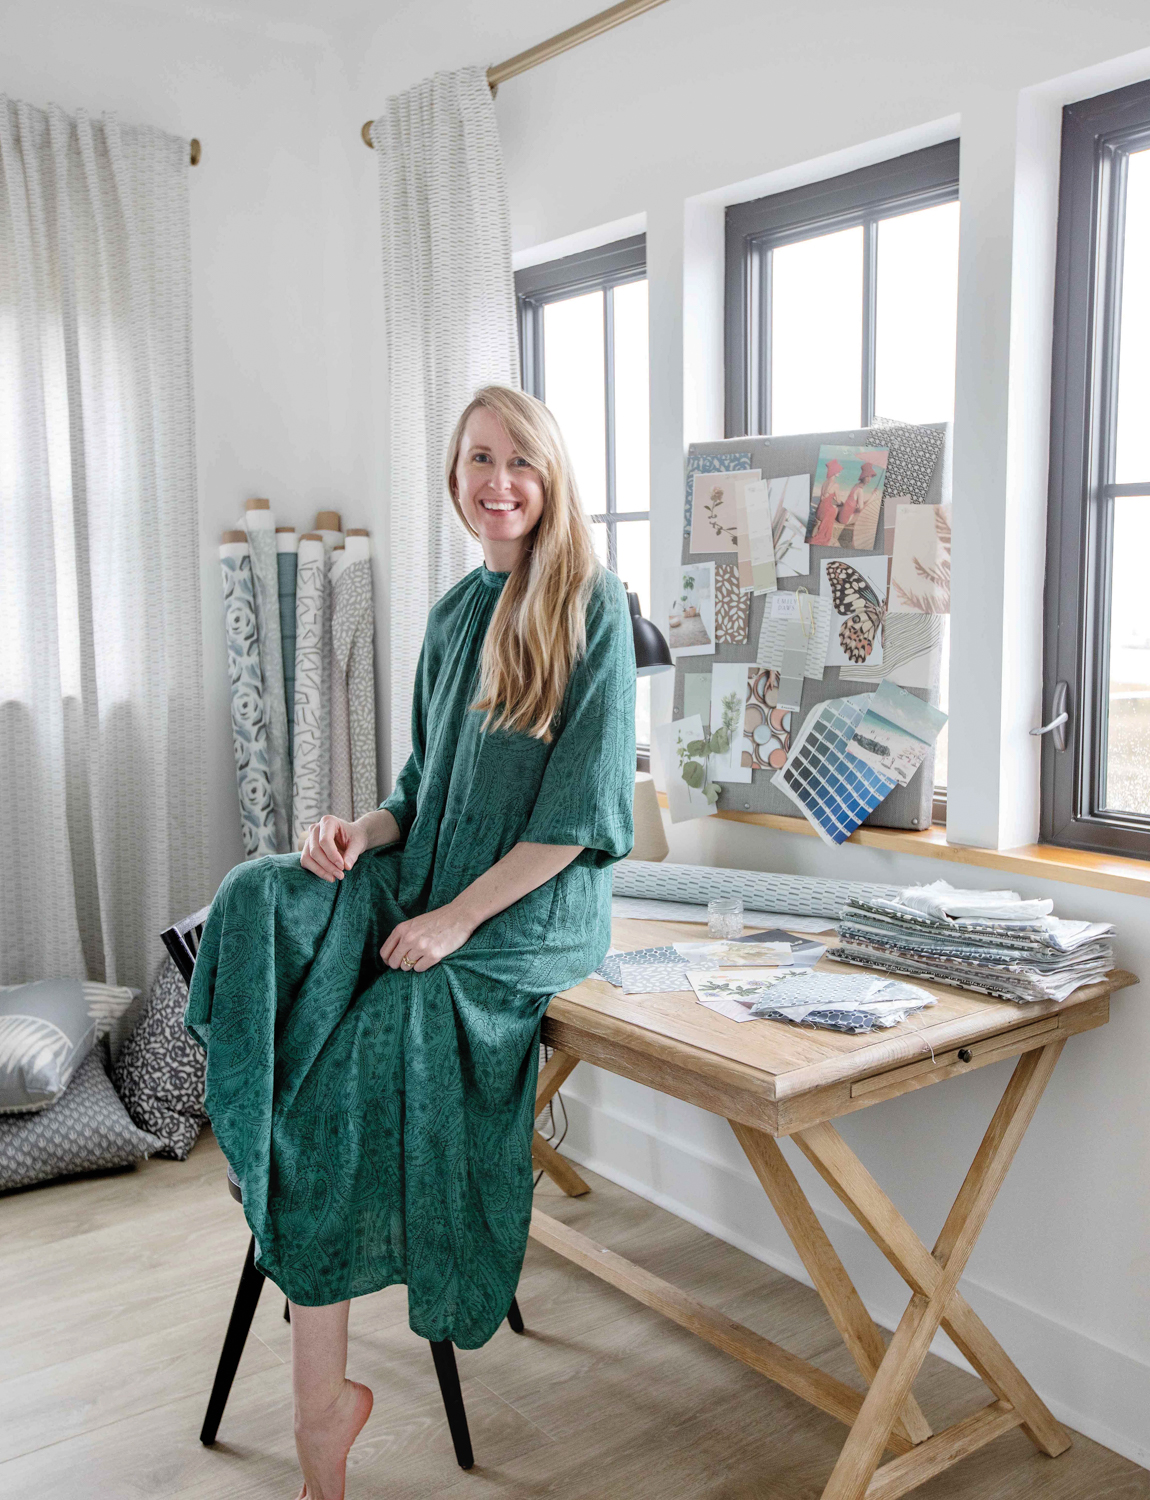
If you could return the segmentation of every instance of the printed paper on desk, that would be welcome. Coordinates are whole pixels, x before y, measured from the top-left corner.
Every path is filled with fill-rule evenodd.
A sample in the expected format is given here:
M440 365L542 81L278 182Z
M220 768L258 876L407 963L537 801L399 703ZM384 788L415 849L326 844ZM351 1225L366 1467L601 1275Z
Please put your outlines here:
M675 572L671 606L668 617L668 641L673 659L690 655L713 655L715 651L715 562L680 565Z
M881 628L885 611L888 559L883 555L825 560L821 564L821 595L833 615L826 658L827 665L877 665L884 659Z
M873 696L847 747L849 753L881 774L905 786L922 763L947 720L947 714L885 680Z
M831 626L830 601L818 595L802 594L798 606L800 617L811 626L803 672L805 677L821 680L828 657L828 648ZM782 670L790 620L784 617L774 618L768 609L764 609L756 656L757 665L776 672ZM781 590L776 594L768 596L768 602L773 608L775 601L788 596Z
M736 473L697 473L692 478L692 518L689 549L692 553L738 553L738 529L737 492L739 488L760 478L762 472L756 468Z
M770 482L760 480L747 485L742 492L747 524L750 585L755 593L771 592L777 588L777 577L769 494Z
M950 602L951 509L949 504L934 505L901 505L897 512L889 602L892 612L926 614L949 614Z
M805 538L807 521L810 510L810 474L771 479L768 482L773 548L777 577L806 576L811 571L809 547Z
M716 663L712 665L709 716L711 739L719 732L727 747L712 754L709 773L712 780L748 783L752 780L752 767L744 764L743 745L748 666L744 663Z
M793 966L794 956L790 941L772 942L767 941L747 942L736 940L716 940L708 942L673 943L676 953L694 968L749 968Z
M786 969L750 969L726 975L720 971L686 968L687 979L699 1003L733 1020L742 1021L753 1019L749 1008L767 994L772 986L780 982L790 971Z
M705 758L691 746L700 746L705 738L700 716L693 716L654 727L651 735L662 765L671 820L675 822L714 815L716 809L700 789L705 779ZM684 777L684 771L698 784L692 787Z

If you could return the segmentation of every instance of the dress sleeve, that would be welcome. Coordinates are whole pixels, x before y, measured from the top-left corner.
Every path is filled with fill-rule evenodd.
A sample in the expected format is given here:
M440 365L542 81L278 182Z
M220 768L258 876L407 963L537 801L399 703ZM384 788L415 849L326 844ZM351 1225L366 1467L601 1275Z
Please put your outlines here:
M636 675L633 630L622 580L605 570L587 609L587 644L569 679L557 734L529 821L520 837L524 841L585 847L577 860L602 867L626 856L633 848L633 805L636 767L635 703Z
M417 801L422 775L426 742L426 707L431 695L431 654L426 633L418 659L413 689L411 724L411 753L397 777L393 791L378 807L391 812L399 827L401 841L406 839L417 812Z

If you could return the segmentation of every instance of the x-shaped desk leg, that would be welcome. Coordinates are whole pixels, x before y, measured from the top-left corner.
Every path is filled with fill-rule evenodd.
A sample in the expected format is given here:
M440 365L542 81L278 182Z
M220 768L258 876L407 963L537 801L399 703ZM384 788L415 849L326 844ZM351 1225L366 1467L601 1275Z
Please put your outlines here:
M1070 1447L1070 1439L957 1290L957 1284L1065 1042L1059 1042L1022 1054L936 1243L930 1253L831 1125L825 1123L794 1134L796 1143L912 1288L912 1297L877 1370L821 1500L892 1500L1012 1426L1021 1426L1041 1450L1053 1456ZM879 1459L898 1420L907 1421L911 1385L941 1324L999 1399L983 1411L878 1468Z
M535 1130L532 1139L532 1154L535 1165L545 1171L567 1196L580 1196L589 1192L590 1188L567 1159L560 1154ZM555 1051L538 1078L535 1114L537 1118L578 1063L578 1059L560 1051Z

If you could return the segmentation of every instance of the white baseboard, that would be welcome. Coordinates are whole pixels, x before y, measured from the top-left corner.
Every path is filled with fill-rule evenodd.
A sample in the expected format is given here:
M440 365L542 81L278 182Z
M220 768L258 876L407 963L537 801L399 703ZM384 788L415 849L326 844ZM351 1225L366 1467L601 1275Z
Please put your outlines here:
M807 1285L812 1282L747 1165L739 1157L725 1162L714 1152L684 1139L656 1135L646 1124L616 1108L585 1100L567 1085L563 1094L570 1125L562 1151L577 1162ZM1150 1468L1150 1366L1127 1354L964 1277L962 1291L1060 1421L1145 1468ZM907 1290L854 1220L819 1209L819 1217L874 1318L881 1326L893 1330L905 1307ZM971 1368L941 1332L931 1347L935 1353L966 1370Z

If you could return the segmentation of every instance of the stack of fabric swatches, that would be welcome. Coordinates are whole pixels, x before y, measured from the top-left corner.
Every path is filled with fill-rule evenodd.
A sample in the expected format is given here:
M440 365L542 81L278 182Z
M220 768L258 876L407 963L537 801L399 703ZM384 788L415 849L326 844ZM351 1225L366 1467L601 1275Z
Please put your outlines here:
M1080 986L1101 979L1114 963L1113 946L1114 928L1110 924L1058 919L1052 915L1052 900L1023 900L1013 891L962 891L940 880L928 886L905 888L897 898L851 898L839 918L839 942L826 956L838 961L933 980L1020 1002L1064 999Z

